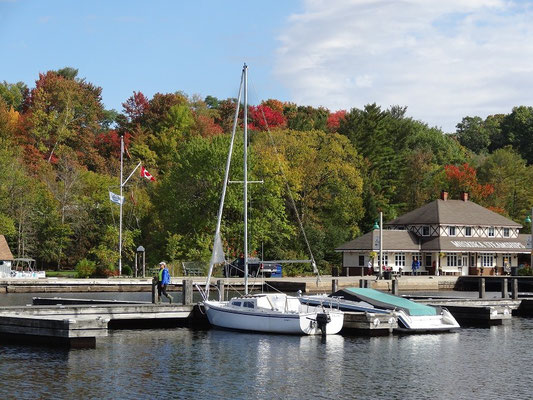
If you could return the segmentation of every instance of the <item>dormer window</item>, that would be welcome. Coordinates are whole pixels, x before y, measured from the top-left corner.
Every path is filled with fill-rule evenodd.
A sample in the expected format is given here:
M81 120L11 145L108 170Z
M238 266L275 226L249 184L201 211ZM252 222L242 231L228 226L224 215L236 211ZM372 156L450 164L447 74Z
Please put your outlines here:
M493 227L489 227L488 230L488 237L494 237L495 235L495 228Z
M465 236L467 237L471 237L472 235L472 228L470 227L465 227Z
M422 236L429 236L430 234L430 227L428 226L423 226L422 229Z
M455 236L456 234L456 227L454 226L449 226L448 228L448 232L449 236Z
M503 228L503 236L506 237L510 237L510 229L508 228Z

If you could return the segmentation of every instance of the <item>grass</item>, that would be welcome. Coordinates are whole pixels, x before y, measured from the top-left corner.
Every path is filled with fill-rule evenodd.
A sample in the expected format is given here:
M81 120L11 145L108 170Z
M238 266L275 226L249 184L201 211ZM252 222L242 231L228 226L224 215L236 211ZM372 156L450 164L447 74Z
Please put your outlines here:
M74 270L63 270L59 271L51 270L47 270L46 273L46 277L54 277L73 278L77 278L77 272Z

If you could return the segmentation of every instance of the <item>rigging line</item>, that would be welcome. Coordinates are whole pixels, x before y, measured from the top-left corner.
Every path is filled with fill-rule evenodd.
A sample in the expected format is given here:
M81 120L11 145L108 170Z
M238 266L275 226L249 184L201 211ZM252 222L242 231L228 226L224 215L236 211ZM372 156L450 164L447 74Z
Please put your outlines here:
M271 133L263 108L261 108L261 112L265 126L269 136L270 141L276 155L279 167L287 188L288 194L299 224L300 229L304 238L306 245L310 254L313 266L319 279L320 279L320 274L318 271L312 250L306 234L298 211L285 173L281 160L279 152L276 146ZM252 86L255 91L253 83L252 82Z

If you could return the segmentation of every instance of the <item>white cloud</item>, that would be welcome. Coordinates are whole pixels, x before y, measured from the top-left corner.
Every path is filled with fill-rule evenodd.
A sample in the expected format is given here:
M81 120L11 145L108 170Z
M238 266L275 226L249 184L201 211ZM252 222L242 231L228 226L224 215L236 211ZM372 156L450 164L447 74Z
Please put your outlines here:
M464 116L477 115L483 117L496 113L509 113L514 105L533 105L533 26L529 23L533 16L533 3L529 1L485 0L353 0L349 1L317 0L304 0L302 13L290 17L286 28L280 37L276 66L276 74L289 90L295 103L304 105L325 106L332 110L352 108L375 102L385 108L395 104L408 106L408 115L451 132Z

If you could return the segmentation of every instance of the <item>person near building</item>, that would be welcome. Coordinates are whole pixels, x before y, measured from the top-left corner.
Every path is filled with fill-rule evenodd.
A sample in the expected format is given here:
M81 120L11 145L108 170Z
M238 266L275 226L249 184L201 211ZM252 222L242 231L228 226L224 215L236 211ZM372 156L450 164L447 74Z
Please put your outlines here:
M420 267L420 261L415 257L412 262L412 272L414 276L416 276Z

